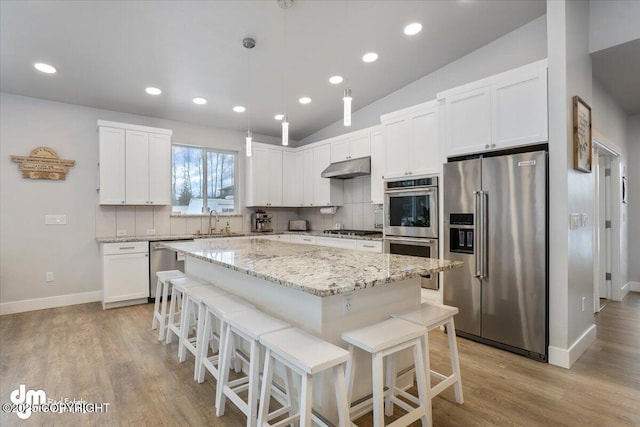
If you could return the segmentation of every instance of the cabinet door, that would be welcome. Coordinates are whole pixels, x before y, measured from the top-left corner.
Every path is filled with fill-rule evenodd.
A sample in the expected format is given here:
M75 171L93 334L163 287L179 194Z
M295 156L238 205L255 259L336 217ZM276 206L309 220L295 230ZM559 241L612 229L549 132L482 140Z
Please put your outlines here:
M337 141L335 141L330 144L331 156L331 163L338 162L346 160L350 158L350 152L349 147L350 143L349 139L345 138Z
M268 156L267 172L264 176L268 182L268 195L267 206L282 206L283 196L283 190L282 186L283 180L283 152L279 149L268 149Z
M366 157L371 155L371 138L370 131L366 130L368 131L355 134L349 141L349 154L350 158L356 159L357 158Z
M171 141L169 135L151 133L149 136L149 200L151 204L164 205L171 205Z
M382 127L371 132L371 202L375 204L383 204L383 178L385 161L384 144L384 132Z
M149 155L148 151L149 139L149 134L145 132L125 130L126 139L125 150L126 154L125 158L126 200L126 204L147 204L149 201Z
M252 155L247 162L247 174L248 178L247 187L247 206L267 206L269 194L268 196L269 156L268 149L253 143L252 151Z
M289 207L299 207L302 203L303 169L302 164L303 160L303 156L301 152L297 152L283 151L283 166L282 170L283 176L282 180L283 196L283 205Z
M314 202L314 188L315 184L314 165L314 149L308 149L303 151L303 206L313 206Z
M522 74L518 73L503 82L491 86L491 98L492 140L496 146L502 148L548 141L547 84L547 78L546 67Z
M491 140L490 99L490 91L488 86L451 96L445 100L447 118L446 123L447 143L447 155L458 155L482 151L490 148Z
M409 164L410 162L410 171L412 175L430 174L439 173L440 166L439 151L438 126L437 109L432 110L412 115L410 120L411 128L411 138Z
M149 297L149 262L148 253L135 253L133 254L111 255L104 255L103 260L103 303L109 303Z
M313 198L315 206L325 206L331 204L331 184L329 178L322 178L321 175L322 171L328 167L331 162L331 149L329 144L313 148L313 175L314 179Z
M99 196L101 205L125 204L125 133L124 129L110 128L101 126L99 129L99 157L100 161L99 168Z
M384 178L396 177L406 175L409 170L409 124L408 119L402 119L384 123L385 157L385 167Z

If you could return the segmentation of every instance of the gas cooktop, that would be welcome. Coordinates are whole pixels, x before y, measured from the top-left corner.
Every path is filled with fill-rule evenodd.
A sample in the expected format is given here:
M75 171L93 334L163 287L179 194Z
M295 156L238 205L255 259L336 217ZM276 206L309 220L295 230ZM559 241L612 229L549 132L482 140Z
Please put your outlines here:
M331 229L327 230L323 230L323 234L343 235L358 236L380 235L383 234L379 231L373 230L362 230L340 229Z

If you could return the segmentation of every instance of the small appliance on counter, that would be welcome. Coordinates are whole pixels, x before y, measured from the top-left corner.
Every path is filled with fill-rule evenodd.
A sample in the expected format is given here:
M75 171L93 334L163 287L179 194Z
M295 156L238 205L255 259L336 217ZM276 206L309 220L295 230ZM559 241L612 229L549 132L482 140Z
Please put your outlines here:
M251 232L273 232L272 223L272 214L266 212L262 210L257 210L251 214Z
M307 220L289 220L288 230L291 231L306 231L309 229Z

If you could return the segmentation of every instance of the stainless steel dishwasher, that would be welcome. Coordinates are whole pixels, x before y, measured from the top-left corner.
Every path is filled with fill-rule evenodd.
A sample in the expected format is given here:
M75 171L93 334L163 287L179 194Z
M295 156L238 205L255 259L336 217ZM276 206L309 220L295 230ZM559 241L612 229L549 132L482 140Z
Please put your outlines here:
M184 260L177 260L177 254L175 251L168 249L163 245L166 243L172 243L178 241L194 241L190 239L184 239L186 240L158 241L154 241L150 242L149 254L150 258L149 267L149 281L150 301L155 301L157 280L156 271L177 270L184 271Z

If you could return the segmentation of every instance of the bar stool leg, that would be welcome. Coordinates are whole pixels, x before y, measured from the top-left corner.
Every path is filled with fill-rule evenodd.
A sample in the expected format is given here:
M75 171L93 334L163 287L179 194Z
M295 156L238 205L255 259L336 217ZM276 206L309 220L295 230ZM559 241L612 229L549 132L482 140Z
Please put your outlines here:
M285 367L285 390L287 397L286 403L289 407L289 416L293 416L298 410L297 400L296 396L294 392L295 389L293 381L293 372L289 367ZM291 426L293 427L293 423Z
M203 334L204 324L206 310L204 304L200 304L198 308L198 315L196 329L196 343L194 376L194 380L198 381L202 367L200 355L202 351L201 346L205 347L205 352L208 345L208 336Z
M156 316L156 312L157 314L159 310L159 303L160 305L159 297L161 294L161 282L159 278L157 279L156 290L156 296L154 306L154 314L152 322L152 330L155 330L158 326L158 320Z
M189 297L182 298L181 322L179 342L178 359L181 363L185 361L186 357L184 344L184 340L188 339L189 333L191 312L192 307L192 303L189 302Z
M208 338L211 334L213 321L212 316L207 310L204 316L204 324L202 332L202 337L203 343L197 345L197 352L200 354L199 359L200 363L197 367L197 383L203 383L205 378L205 372L206 370L203 364L203 360L207 358L208 354L208 349L209 347L207 343Z
M248 400L249 412L247 424L251 427L255 427L257 423L258 395L257 397L259 382L259 350L258 343L254 340L251 341L249 371L248 375L249 379Z
M422 427L432 427L432 406L430 390L427 386L426 381L427 376L430 375L429 371L426 371L421 348L417 344L413 348L414 361L416 372L416 379L418 390L419 407L423 408L423 416L421 417L422 423ZM428 353L428 340L424 340L424 344L427 349L427 355Z
M223 389L228 382L230 366L232 357L231 334L229 330L230 326L226 323L223 323L221 330L221 335L224 335L224 341L221 340L218 362L218 374L219 376L216 388L216 396L215 400L216 412L216 416L220 417L224 415L224 410L226 406L226 396ZM226 330L223 334L222 330Z
M263 379L260 396L260 406L258 416L258 426L263 426L268 419L270 398L271 398L271 385L273 378L273 368L274 360L271 354L271 350L267 348L265 355L265 361L263 373Z
M452 317L448 323L447 321L447 331L451 362L451 368L456 380L454 387L456 402L460 404L464 403L462 386L461 381L461 375L459 363L459 358L457 344L454 321Z
M374 353L372 357L372 374L373 396L373 422L375 427L384 426L384 393L383 362L384 356L380 353Z
M341 364L333 368L334 381L335 385L335 390L339 420L339 427L349 427L351 424L349 412L349 402L347 399L347 393L345 381L345 372Z
M160 319L161 319L158 336L158 340L162 341L165 337L165 330L167 322L167 300L169 284L169 280L165 280L162 285L162 294L160 295L156 293L156 299L155 301L157 304L161 297L161 314Z
M311 423L312 419L311 414L312 414L313 392L313 379L312 375L308 374L303 374L302 377L301 391L300 414L300 427L311 427Z
M385 400L385 415L389 416L393 415L394 408L394 404L392 398L394 396L395 392L394 392L396 384L396 354L392 354L387 356L386 367L386 384L388 389L387 394Z
M354 348L353 344L349 344L348 348L349 356L348 360L346 364L346 370L347 392L347 400L350 404L352 401L354 377Z
M173 289L172 292L172 297L169 303L169 315L168 319L169 324L173 324L175 317L177 313L176 309L178 306L178 301L180 292ZM169 345L172 341L173 334L171 329L167 328L165 343Z

